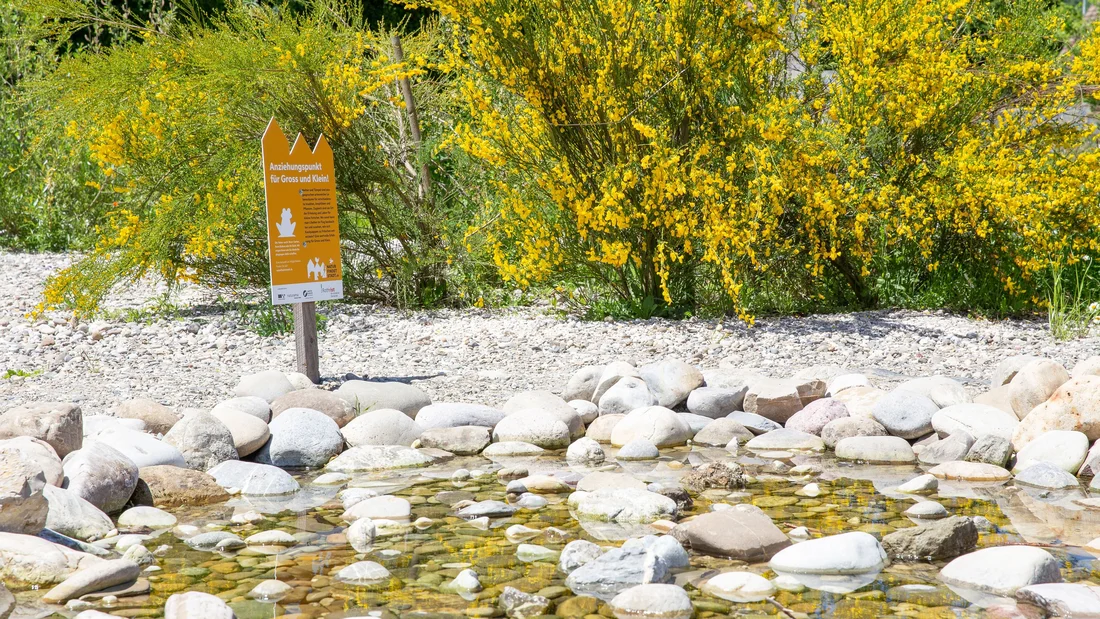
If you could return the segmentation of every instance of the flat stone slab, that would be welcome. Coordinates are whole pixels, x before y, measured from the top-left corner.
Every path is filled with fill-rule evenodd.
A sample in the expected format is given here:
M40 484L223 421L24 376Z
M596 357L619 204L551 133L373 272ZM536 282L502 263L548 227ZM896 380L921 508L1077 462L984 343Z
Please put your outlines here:
M931 474L940 479L989 482L995 482L1006 481L1011 478L1011 473L1006 469L991 464L961 461L953 461L938 465L927 471Z

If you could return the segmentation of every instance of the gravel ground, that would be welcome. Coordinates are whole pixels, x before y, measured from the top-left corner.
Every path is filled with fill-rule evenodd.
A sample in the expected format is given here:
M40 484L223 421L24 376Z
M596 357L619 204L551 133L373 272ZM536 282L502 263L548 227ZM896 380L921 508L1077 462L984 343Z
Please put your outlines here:
M908 377L942 374L964 380L974 392L983 388L993 367L1003 358L1019 354L1043 355L1069 366L1100 351L1098 336L1064 343L1052 340L1041 321L986 321L937 312L885 311L762 319L751 330L735 320L647 320L588 322L558 316L541 308L402 312L386 308L325 304L319 310L330 318L320 336L321 370L327 382L338 382L348 375L412 381L438 401L462 401L498 405L516 392L533 388L560 392L571 373L582 366L620 359L639 364L666 357L679 358L701 367L722 366L753 368L778 378L815 364L834 364L869 373L874 383L884 387ZM79 325L60 312L33 323L25 316L40 299L44 279L71 260L66 254L0 254L0 269L10 275L0 282L0 373L27 373L0 380L0 410L30 401L60 400L80 402L86 413L104 413L118 400L146 396L176 407L209 407L228 396L240 375L265 369L295 370L293 337L262 337L239 325L236 311L212 306L213 292L189 287L174 298L181 317L140 323L114 319ZM122 309L139 307L164 289L149 282L125 288L108 305L110 315L123 315Z

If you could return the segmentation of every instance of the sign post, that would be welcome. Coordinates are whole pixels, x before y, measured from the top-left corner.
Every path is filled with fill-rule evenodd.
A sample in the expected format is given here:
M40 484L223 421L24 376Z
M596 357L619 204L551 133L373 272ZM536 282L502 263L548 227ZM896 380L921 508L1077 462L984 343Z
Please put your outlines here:
M292 148L273 117L263 135L262 145L271 283L271 301L273 305L295 304L293 309L298 370L317 384L320 380L316 325L315 301L342 299L342 269L333 158L333 152L322 134L312 150L299 132Z

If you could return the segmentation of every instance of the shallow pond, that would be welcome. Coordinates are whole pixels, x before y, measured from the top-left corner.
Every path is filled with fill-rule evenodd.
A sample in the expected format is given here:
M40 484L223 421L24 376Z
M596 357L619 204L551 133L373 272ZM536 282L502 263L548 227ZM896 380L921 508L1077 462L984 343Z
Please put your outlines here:
M550 612L563 617L612 616L606 605L595 598L573 596L553 558L527 563L516 558L519 542L558 550L573 539L588 539L612 548L633 531L579 522L571 517L563 495L543 495L550 503L538 510L521 510L509 518L496 518L484 529L456 517L451 505L461 500L506 500L505 484L495 474L502 467L525 467L531 472L572 472L578 477L596 470L626 473L648 482L674 482L693 466L708 460L730 458L723 449L663 450L660 460L587 467L567 466L560 455L533 458L457 458L428 468L357 475L342 487L311 484L320 471L297 473L303 491L294 495L278 497L238 497L224 504L170 510L181 523L205 530L227 530L243 538L263 530L280 529L295 536L299 544L288 549L250 548L227 554L192 550L172 531L163 531L143 544L156 554L159 569L146 574L152 591L108 603L92 602L94 608L122 617L159 617L170 594L192 590L214 594L229 602L240 619L281 616L308 617L503 617L496 600L505 585L552 599ZM752 503L762 508L784 532L806 526L814 537L850 531L865 531L879 536L915 523L902 513L919 498L895 492L894 487L922 472L917 466L850 465L827 456L794 456L777 462L742 454L738 459L756 479L746 491L705 491L684 516L708 512L714 503ZM697 587L707 570L747 570L774 577L765 564L753 565L691 553L691 567L676 576L692 598L698 616L782 616L781 606L793 616L834 617L981 617L981 609L936 580L941 563L894 563L847 594L812 589L778 592L773 602L737 604L703 594ZM943 482L932 497L954 514L986 517L994 526L980 535L979 547L1025 543L1044 546L1060 560L1065 581L1100 580L1094 556L1080 548L1100 534L1100 511L1073 502L1085 493L1047 493L1008 485ZM380 533L371 552L357 555L346 541L338 492L345 487L362 487L407 498L412 504L412 519L430 518L432 523L409 524L387 535ZM372 587L352 587L331 578L343 566L362 560L376 561L390 570L392 579ZM75 611L39 603L40 591L23 591L15 617L73 616ZM478 572L484 590L464 597L440 589L467 566ZM251 599L248 594L259 582L276 578L294 587L278 604ZM509 540L504 530L517 523L540 531L531 539ZM822 472L809 477L793 477L780 471L797 464L816 464ZM250 511L262 513L263 519L251 524L231 524L230 517ZM485 474L467 481L451 481L451 473L462 468ZM820 486L820 495L811 498L794 494L811 480Z

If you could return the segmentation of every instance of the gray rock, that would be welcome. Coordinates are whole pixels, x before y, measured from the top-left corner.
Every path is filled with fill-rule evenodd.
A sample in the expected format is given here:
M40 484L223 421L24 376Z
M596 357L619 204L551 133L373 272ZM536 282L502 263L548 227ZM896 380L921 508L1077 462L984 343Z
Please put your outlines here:
M165 605L165 619L236 619L236 615L228 605L217 597L212 595L195 591L176 594L169 597Z
M257 418L266 423L270 422L272 414L271 409L271 405L265 399L255 396L233 398L220 402L211 411L211 413L227 410L231 410L244 413Z
M693 437L708 425L714 420L710 418L690 413L679 412L678 415L688 428L690 436Z
M831 398L823 398L811 402L785 422L786 428L820 436L823 429L828 423L835 420L849 417L849 413L845 404L839 400Z
M565 545L560 554L558 562L558 567L560 571L567 575L578 568L594 560L604 552L602 548L593 542L585 540L574 540Z
M210 414L202 411L193 411L175 424L171 430L164 436L164 441L173 446L182 453L188 468L196 470L207 470L223 462L238 459L232 434L226 425Z
M781 428L755 437L746 443L746 448L756 451L791 450L804 451L813 451L817 452L824 451L825 447L823 440L817 436L791 429Z
M279 415L274 417L270 425L271 439L255 454L254 459L261 464L268 464L284 468L319 468L324 466L334 457L341 453L344 447L344 439L337 422L327 415L315 410L303 408L293 408L282 411Z
M202 551L212 551L221 546L228 541L235 543L240 542L239 547L245 547L244 542L237 536L231 533L223 531L213 531L211 532L201 533L186 540L186 544L190 547Z
M517 619L527 619L545 614L550 604L550 600L545 597L525 593L510 586L505 586L498 600L498 604L507 617Z
M708 463L693 470L682 478L681 482L686 489L698 493L714 488L726 490L740 489L746 487L746 479L742 467L734 461L717 461Z
M157 530L170 528L178 524L175 516L161 509L150 506L136 506L128 509L118 517L119 527L125 530L142 529Z
M946 438L925 446L918 455L918 461L924 464L934 465L952 461L964 460L975 441L970 435L960 431L950 435Z
M252 396L261 398L270 403L279 397L294 390L294 386L283 372L276 370L268 370L260 372L242 376L234 389L234 395L238 397L247 397Z
M530 443L546 449L564 449L570 444L571 435L569 427L557 417L549 416L538 410L525 410L510 414L500 421L493 430L493 442L516 441Z
M575 372L568 381L562 396L566 401L579 400L593 402L593 398L601 376L604 370L604 366L585 366Z
M767 561L778 552L792 544L787 536L758 508L746 505L736 505L731 509L704 513L673 528L670 534L684 546L697 553L753 563Z
M1048 552L1040 548L1024 546L1001 546L981 549L959 557L947 564L939 573L940 580L950 585L1010 597L1019 589L1030 585L1062 582L1059 561Z
M577 595L588 595L605 600L609 600L620 592L634 586L650 583L665 583L672 582L673 576L669 568L660 557L641 547L612 549L574 570L566 577L565 585Z
M617 489L603 489L590 492L577 491L570 495L567 501L577 520L592 520L604 522L629 523L649 523L657 520L675 518L677 511L676 503L667 497L645 490L621 488Z
M370 445L392 445L409 446L422 435L423 430L419 423L398 409L380 409L370 411L359 416L343 427L341 431L347 444L351 447ZM425 407L417 416L422 417L430 407Z
M90 541L102 538L115 528L114 523L104 512L72 491L48 485L43 488L43 494L49 505L48 515L45 520L45 527L68 537L84 541Z
M139 477L138 467L128 458L110 446L94 441L90 441L80 449L69 454L63 461L63 468L66 478L66 488L108 514L119 511L123 508L136 488Z
M458 517L469 520L481 517L497 518L498 517L508 517L514 514L518 508L503 502L494 500L485 500L464 507L457 512Z
M915 462L917 458L913 449L906 440L895 436L858 436L843 439L837 443L835 450L837 458L845 460L851 460L875 463L906 463Z
M49 402L21 406L10 409L0 416L0 439L9 439L21 436L36 438L50 445L58 456L62 458L81 447L83 440L82 412L78 405L70 403Z
M1007 385L1015 376L1019 370L1032 361L1041 359L1040 357L1029 355L1014 355L1003 360L994 367L990 380L990 386L996 387Z
M626 590L620 593L608 603L616 617L658 617L662 619L689 619L694 612L690 597L681 587L670 584L643 584Z
M968 402L970 399L963 385L956 380L943 376L931 376L918 378L907 381L898 386L897 390L914 392L922 395L933 401L939 409Z
M424 429L466 426L478 426L493 428L507 415L506 411L476 404L454 403L435 403L422 408L416 416L417 424Z
M1042 488L1062 490L1075 488L1079 485L1075 476L1048 462L1037 462L1015 475L1015 483Z
M1037 607L1048 617L1086 618L1091 617L1100 617L1100 587L1087 583L1047 583L1026 586L1017 590L1015 596L1018 601Z
M16 600L10 591L0 582L0 619L7 619L10 617L16 606Z
M605 366L596 387L591 400L598 403L605 392L622 378L627 376L640 378L638 371L633 365L622 361L615 361Z
M634 377L623 377L605 392L600 399L598 404L601 415L614 414L627 414L636 409L658 405L658 399L651 391L646 382L640 378Z
M400 410L414 419L421 409L431 404L429 396L417 387L399 382L377 382L362 380L349 380L342 384L334 393L352 405L359 414L372 410L387 409L395 409ZM466 423L461 425L474 425Z
M694 504L692 498L684 488L674 485L666 485L656 483L647 485L648 490L669 498L675 502L680 513L685 513L691 509Z
M832 574L837 575L874 573L880 571L887 562L887 556L879 542L875 537L867 533L857 531L808 540L782 550L771 559L769 566L773 571L795 574Z
M46 483L58 486L63 485L64 475L61 460L50 445L41 440L30 437L16 437L16 438L0 440L0 451L9 449L17 451L20 460L42 471Z
M214 467L207 472L222 488L239 490L241 494L258 496L281 495L297 492L300 488L298 482L286 472L274 466L250 462L236 461L231 460L222 463Z
M623 542L622 549L629 550L636 548L642 548L648 553L658 557L671 569L681 569L689 567L690 558L687 552L676 538L670 535L646 535L639 538L632 538Z
M186 467L186 462L182 453L174 446L147 433L125 429L116 428L105 430L93 436L94 440L111 446L127 457L137 465L139 469L149 466L166 465Z
M604 462L606 457L602 448L598 442L590 438L585 437L575 440L568 448L566 454L566 459L570 464L591 465L596 465Z
M704 385L703 375L695 368L689 364L675 359L668 359L643 366L639 368L639 373L657 400L655 404L669 408L673 408L684 402L693 390Z
M321 412L335 422L341 429L354 419L357 414L355 409L349 402L332 392L321 389L308 388L295 390L280 396L271 403L271 413L272 419L278 418L283 412L295 409L309 409Z
M822 430L820 436L828 448L835 449L837 444L845 438L865 436L888 436L888 432L883 426L873 419L865 417L848 417L829 422Z
M1100 440L1095 440L1086 455L1085 460L1076 474L1080 477L1097 476L1100 472Z
M339 472L350 473L421 467L429 465L436 461L436 458L421 451L410 447L396 446L369 446L365 445L346 450L327 464L326 469L332 472Z
M620 448L616 455L616 459L621 460L649 460L659 458L659 449L649 441L645 439L640 438L632 441Z
M931 399L915 391L907 391L899 388L886 394L873 406L873 418L892 435L907 439L916 439L931 433L933 429L931 422L933 415L940 410L938 405Z
M43 585L59 583L79 568L88 566L101 561L98 557L71 549L35 536L0 532L0 581L11 585Z
M995 407L979 403L965 403L946 407L936 412L932 418L932 426L940 436L944 436L964 432L977 439L989 434L1011 439L1013 434L1019 423L1015 415Z
M975 548L978 538L978 531L971 519L964 516L952 516L915 527L901 529L885 535L882 539L882 545L890 558L906 561L933 561L952 558L971 551Z
M599 409L597 405L586 400L572 400L567 402L576 412L585 426L593 422L599 415Z
M520 441L505 441L490 444L481 453L482 456L492 459L497 458L516 457L531 456L543 454L546 450L536 445Z
M694 389L688 396L686 405L689 412L714 419L722 418L736 411L741 410L747 390L747 385L739 388L724 388L707 386Z
M571 438L578 438L584 434L584 426L577 411L562 398L546 390L532 390L518 393L512 396L501 408L508 414L536 411L547 417L556 418L564 423L569 429Z
M617 446L622 446L637 439L645 439L659 447L667 447L685 444L691 437L689 426L674 412L659 405L633 410L615 425L611 433L611 444Z
M141 568L136 563L124 559L103 561L77 571L45 594L41 600L53 604L62 604L73 598L77 598L83 595L134 581L139 576Z
M482 426L461 426L449 428L432 428L425 430L420 438L422 447L441 449L459 455L476 455L491 443L490 429Z
M1007 439L996 435L988 434L976 440L964 458L965 461L991 464L1000 467L1005 467L1012 453L1012 443Z
M46 524L49 508L47 498L44 494L47 482L43 470L32 460L24 459L21 451L11 447L0 448L0 532L34 535L38 534Z
M739 411L730 414L725 418L735 421L750 430L753 434L758 435L763 434L781 428L783 425L757 414Z
M693 437L693 443L697 445L723 447L736 437L742 442L746 442L752 439L754 434L742 425L728 418L714 419Z

